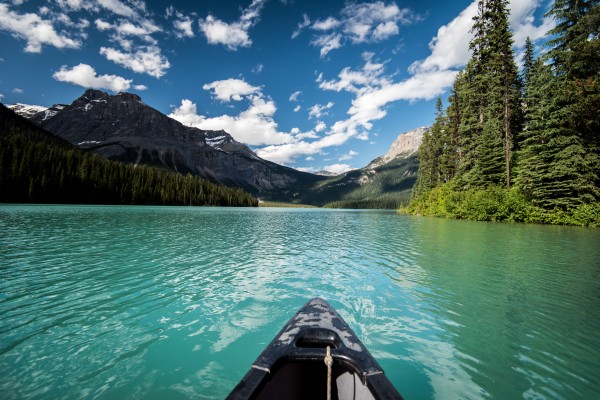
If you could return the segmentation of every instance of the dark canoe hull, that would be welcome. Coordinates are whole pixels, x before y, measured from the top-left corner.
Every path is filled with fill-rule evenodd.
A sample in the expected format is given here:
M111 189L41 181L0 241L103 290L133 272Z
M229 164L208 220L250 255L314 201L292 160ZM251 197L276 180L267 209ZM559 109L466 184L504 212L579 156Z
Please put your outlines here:
M327 346L330 346L333 359L331 390L331 399L403 399L384 374L383 370L341 317L324 299L314 298L301 308L298 312L282 329L260 355L251 367L249 371L229 395L227 399L325 399L327 394L327 368L324 362Z

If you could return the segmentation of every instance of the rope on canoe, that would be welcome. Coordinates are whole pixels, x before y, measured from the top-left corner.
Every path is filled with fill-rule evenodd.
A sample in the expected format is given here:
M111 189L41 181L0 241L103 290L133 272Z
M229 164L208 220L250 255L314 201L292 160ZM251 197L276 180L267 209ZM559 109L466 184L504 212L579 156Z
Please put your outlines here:
M331 377L332 371L333 359L330 352L330 346L327 346L326 353L326 357L325 355L324 361L327 367L327 400L331 400Z

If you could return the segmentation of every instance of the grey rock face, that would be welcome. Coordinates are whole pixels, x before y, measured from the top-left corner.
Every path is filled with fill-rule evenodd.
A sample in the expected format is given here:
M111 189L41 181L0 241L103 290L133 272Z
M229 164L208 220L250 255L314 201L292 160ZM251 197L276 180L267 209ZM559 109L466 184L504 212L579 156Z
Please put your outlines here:
M260 158L250 149L223 131L206 131L185 126L143 103L138 95L127 93L113 95L90 89L68 106L58 105L33 115L30 119L45 129L85 150L92 151L108 159L150 165L175 171L184 174L190 173L219 183L242 187L253 193L268 197L269 192L286 190L295 184L296 180L319 179L312 175L278 165Z
M372 169L389 163L393 160L398 157L408 158L409 157L417 152L421 144L424 133L431 129L428 127L422 127L400 134L392 144L386 153L386 154L373 160L365 169Z

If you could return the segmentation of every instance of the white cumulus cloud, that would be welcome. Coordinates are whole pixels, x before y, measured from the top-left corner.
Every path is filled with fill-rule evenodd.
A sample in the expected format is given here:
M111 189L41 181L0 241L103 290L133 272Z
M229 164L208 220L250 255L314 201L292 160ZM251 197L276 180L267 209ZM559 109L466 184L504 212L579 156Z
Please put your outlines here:
M245 100L249 102L249 107L245 110L236 115L223 115L215 117L209 117L198 114L196 104L187 99L182 100L181 106L174 109L169 116L187 125L206 130L224 130L231 134L237 141L251 145L278 145L294 141L294 134L279 131L278 126L273 117L277 109L274 101L264 96L259 87L251 86L242 80L234 79L219 81L204 85L204 89L212 92L213 96L224 102L234 100L238 101ZM300 134L299 130L293 132Z
M81 41L61 31L59 34L54 26L53 21L41 18L39 15L31 13L20 14L10 10L7 4L0 3L0 29L9 32L13 37L27 41L25 52L36 53L41 53L43 45L49 45L60 49L67 48L76 49L81 47Z
M230 78L230 79L215 81L209 84L202 85L204 90L211 91L214 97L221 101L228 102L232 100L241 101L243 97L260 92L261 88L253 86L241 79L236 79Z
M89 65L83 63L70 68L64 65L57 71L53 74L53 78L59 81L75 84L87 88L106 89L115 92L127 91L131 86L132 81L116 75L97 75L96 71ZM142 90L146 88L142 85L135 85L136 90Z
M133 71L139 73L145 73L156 78L159 78L166 74L166 70L170 68L170 64L166 57L163 56L159 47L155 46L143 46L132 52L124 52L113 48L101 47L100 54L104 55L107 59Z
M243 10L240 20L230 23L225 22L210 14L205 18L199 20L199 27L206 38L209 44L221 45L225 45L227 49L234 51L241 47L248 47L253 43L249 36L249 30L258 22L260 13L264 5L266 0L253 0L249 7Z
M318 121L317 124L314 129L317 132L323 132L327 127L327 125L322 121Z
M351 165L347 164L332 164L334 165L330 165L323 167L324 170L335 174L342 174L349 171L353 169Z
M553 17L543 17L541 23L535 24L534 12L540 5L540 0L512 0L509 5L510 11L509 20L511 28L513 32L513 38L516 47L520 48L524 47L527 36L534 42L546 36L547 32L556 26L556 22Z
M322 153L323 149L342 145L357 133L347 129L332 130L329 135L310 142L305 140L291 142L279 145L271 145L256 150L256 153L261 157L280 164L284 164L293 163L298 156L310 156L318 153Z

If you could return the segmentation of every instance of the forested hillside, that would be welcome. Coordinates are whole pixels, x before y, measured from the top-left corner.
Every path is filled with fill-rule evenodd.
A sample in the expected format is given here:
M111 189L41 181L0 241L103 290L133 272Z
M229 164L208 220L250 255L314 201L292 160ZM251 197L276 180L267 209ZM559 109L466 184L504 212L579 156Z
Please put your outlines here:
M58 203L135 204L172 205L257 206L257 200L250 194L240 189L224 187L189 175L185 176L155 168L105 160L96 155L82 151L43 130L0 105L0 202Z
M555 18L557 25L548 35L547 48L536 57L533 43L528 39L520 73L515 62L512 35L509 29L507 0L480 0L472 31L475 36L470 44L472 56L465 69L457 75L445 109L438 98L436 119L432 129L425 135L419 152L420 166L413 199L408 209L411 213L481 220L500 220L600 226L600 120L600 8L597 0L556 0L548 15Z

